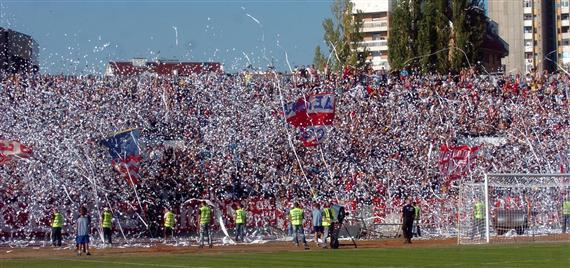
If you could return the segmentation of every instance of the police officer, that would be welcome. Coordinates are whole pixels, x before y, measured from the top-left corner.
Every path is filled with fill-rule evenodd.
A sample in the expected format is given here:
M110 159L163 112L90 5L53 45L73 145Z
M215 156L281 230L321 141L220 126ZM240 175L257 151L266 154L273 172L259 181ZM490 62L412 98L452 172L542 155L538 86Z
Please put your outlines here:
M404 206L402 210L402 215L401 219L402 223L402 228L405 241L403 242L406 244L411 244L412 232L413 223L415 214L415 209L411 203L411 198L408 197L406 200L406 204Z
M474 219L472 231L471 235L471 239L473 239L476 233L479 232L482 239L485 235L484 233L485 227L485 204L478 198L477 197L474 207L474 216L473 214Z
M105 243L112 244L112 220L113 218L111 213L109 210L109 208L105 207L103 212L102 219L102 226Z
M292 224L295 237L295 242L298 247L299 245L299 235L301 236L306 250L307 249L309 248L304 234L303 226L304 214L303 209L299 208L299 206L298 202L295 202L293 207L294 208L290 210L290 220Z
M235 237L236 242L240 242L239 241L243 242L244 240L245 228L246 218L246 214L241 204L238 203L237 208L235 212L236 213L235 217L236 229L236 239Z
M200 215L200 221L199 219L200 227L200 248L203 248L204 244L204 236L207 235L208 237L208 243L210 248L212 248L212 238L210 226L211 222L212 211L205 201L203 201L200 208L199 207Z
M421 209L419 205L415 202L413 202L414 210L415 208L414 218L414 222L412 231L415 238L416 237L420 237L421 236L420 225L419 227L420 221Z
M328 248L328 244L327 239L331 233L332 228L334 228L334 223L333 225L334 220L335 220L333 211L330 207L330 202L326 202L322 210L322 223L324 235L323 236L324 248Z
M168 236L173 234L174 220L174 214L170 209L166 208L163 210L165 211L164 218L164 243L168 242L167 241Z
M563 219L562 229L562 233L566 233L567 227L570 221L570 196L568 196L564 202L563 200L563 215L562 219Z
M54 212L53 217L51 222L52 234L52 245L60 247L62 244L62 234L63 218L61 214L56 207L53 211Z

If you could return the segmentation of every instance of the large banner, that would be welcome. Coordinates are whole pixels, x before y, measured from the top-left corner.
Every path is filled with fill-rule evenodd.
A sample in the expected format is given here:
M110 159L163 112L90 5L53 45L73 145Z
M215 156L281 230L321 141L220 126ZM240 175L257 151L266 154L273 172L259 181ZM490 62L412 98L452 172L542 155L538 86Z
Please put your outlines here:
M454 178L463 176L467 174L476 164L477 154L481 146L470 147L466 145L456 146L449 146L444 144L440 146L439 168L442 175L446 177L450 177Z
M284 115L288 123L299 129L299 134L298 138L303 142L304 146L315 146L321 143L326 137L326 128L323 126L333 125L335 116L335 95L332 93L321 93L317 94L314 94L298 99L294 102L287 103L283 108Z
M12 158L16 157L25 158L29 157L32 153L32 149L29 147L24 145L18 141L0 140L0 164L8 161Z
M137 184L140 177L138 172L142 158L140 154L140 149L138 141L140 135L140 131L136 129L129 129L114 134L101 142L105 146L107 147L112 158L112 166L126 179L128 183Z
M335 117L335 95L332 93L320 93L306 96L306 98L300 98L293 102L287 103L283 109L285 117L288 123L296 127L303 127L319 125L332 125Z

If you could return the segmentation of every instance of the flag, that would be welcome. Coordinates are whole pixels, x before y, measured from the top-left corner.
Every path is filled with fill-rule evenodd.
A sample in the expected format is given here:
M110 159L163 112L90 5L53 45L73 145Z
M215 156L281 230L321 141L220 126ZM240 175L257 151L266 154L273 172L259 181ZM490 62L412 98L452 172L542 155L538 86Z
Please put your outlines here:
M283 110L287 123L288 123L296 127L301 127L321 125L332 125L335 117L335 95L332 93L320 93L318 94L312 94L305 97L307 98L300 98L295 101L285 104Z
M141 132L137 129L129 129L114 134L101 142L105 146L108 148L112 159L112 167L116 170L126 179L128 183L137 184L140 177L139 173L140 163L142 159L140 155L140 148L138 144L138 140Z
M32 151L30 147L26 146L21 143L17 141L4 140L0 140L0 164L6 162L10 159L14 157L27 158L32 154Z
M326 137L326 127L322 126L314 126L310 127L302 128L300 130L299 139L304 143L302 144L306 147L312 147L317 145L321 143Z
M307 115L305 102L303 98L301 98L296 101L288 103L283 107L283 111L287 122L288 123L296 127L300 127L308 125L310 123Z
M470 147L466 145L456 146L449 146L444 144L440 146L440 154L439 165L440 171L444 176L449 177L459 177L464 175L468 172L474 167L480 146Z
M283 114L288 124L298 128L299 132L298 139L301 140L306 147L316 146L322 142L326 136L326 125L333 125L335 116L335 97L334 93L319 93L317 94L312 94L298 99L294 102L287 103L283 108Z

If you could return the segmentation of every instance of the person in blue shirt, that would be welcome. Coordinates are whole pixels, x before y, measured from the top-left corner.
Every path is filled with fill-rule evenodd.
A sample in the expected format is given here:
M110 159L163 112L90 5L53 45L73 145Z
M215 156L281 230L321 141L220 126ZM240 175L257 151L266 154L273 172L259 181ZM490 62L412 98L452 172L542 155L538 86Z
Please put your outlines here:
M314 236L315 242L317 246L321 246L319 244L319 238L322 237L323 231L324 230L322 224L322 212L320 208L320 204L316 202L312 211L312 220Z

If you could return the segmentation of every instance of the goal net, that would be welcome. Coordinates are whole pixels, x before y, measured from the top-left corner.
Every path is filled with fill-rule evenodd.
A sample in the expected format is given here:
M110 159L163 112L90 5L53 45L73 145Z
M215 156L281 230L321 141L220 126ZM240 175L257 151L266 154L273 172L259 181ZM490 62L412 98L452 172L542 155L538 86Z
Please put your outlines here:
M486 174L483 181L479 183L465 183L461 185L458 201L458 244L499 243L505 243L539 241L570 241L570 174Z

